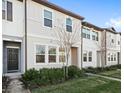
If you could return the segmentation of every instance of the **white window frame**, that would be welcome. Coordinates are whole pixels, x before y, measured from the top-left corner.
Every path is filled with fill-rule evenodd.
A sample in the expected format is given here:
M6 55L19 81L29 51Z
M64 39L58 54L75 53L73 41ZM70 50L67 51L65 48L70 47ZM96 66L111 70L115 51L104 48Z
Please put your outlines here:
M67 21L67 19L70 19L72 23L71 25L69 25L67 23L67 22L65 22L66 26L65 24L65 28L67 25L70 26L71 26L72 29L71 34L73 32L73 22L72 18L68 17L66 17L66 20ZM71 32L69 31L65 30L68 32ZM66 27L66 29L67 29L67 28Z
M43 27L49 28L53 28L54 27L53 20L54 17L53 12L52 10L45 8L43 10ZM44 25L45 19L44 21L45 17L45 10L51 12L52 14L52 19L46 18L47 19L51 20L52 22L52 27L46 26Z
M38 45L38 44L34 47L36 48L35 55L35 60L36 64L43 64L46 63L46 46L44 45ZM44 60L45 58L44 62L41 62L37 63L36 59L37 53L37 46L44 46L45 48L45 55L44 53L45 57ZM42 55L44 54L40 54L38 55Z

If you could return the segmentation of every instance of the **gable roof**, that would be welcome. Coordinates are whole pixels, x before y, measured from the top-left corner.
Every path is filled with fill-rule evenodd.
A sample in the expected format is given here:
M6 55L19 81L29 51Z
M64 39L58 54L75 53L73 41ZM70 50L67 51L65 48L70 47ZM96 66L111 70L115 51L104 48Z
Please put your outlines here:
M78 19L81 20L85 19L84 18L84 17L81 16L70 11L66 10L63 8L56 5L52 3L47 0L31 0L33 1L48 7L56 10L63 13Z

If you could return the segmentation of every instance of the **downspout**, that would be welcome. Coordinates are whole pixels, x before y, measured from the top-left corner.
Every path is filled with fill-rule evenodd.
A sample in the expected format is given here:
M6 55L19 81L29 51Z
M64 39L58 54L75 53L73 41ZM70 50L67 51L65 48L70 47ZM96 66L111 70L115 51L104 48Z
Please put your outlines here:
M25 24L24 22L25 26L25 72L27 69L27 0L24 0L24 12L25 10L24 14L25 18Z
M106 52L107 54L107 40L106 42L107 38L106 34L107 35L105 30L105 65L107 64L107 59L106 61L107 57L106 59L107 55ZM104 67L105 67L105 66L104 66Z
M82 34L83 24L81 27L81 70L83 67L83 32Z

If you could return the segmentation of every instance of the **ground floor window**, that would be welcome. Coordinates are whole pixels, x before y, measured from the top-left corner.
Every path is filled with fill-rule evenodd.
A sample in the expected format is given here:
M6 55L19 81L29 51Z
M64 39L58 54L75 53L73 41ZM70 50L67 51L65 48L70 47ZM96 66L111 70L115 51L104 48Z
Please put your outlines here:
M63 62L64 64L65 60L65 49L63 48L59 48L59 62Z
M83 61L86 62L87 62L87 53L83 53Z
M92 51L85 51L87 52L83 53L83 61L86 62L92 62Z
M41 45L36 45L36 63L45 63L45 46Z
M110 61L110 53L108 53L108 61Z
M48 49L48 53L49 57L48 55L49 61L49 63L55 63L56 61L56 47L53 46L49 46Z

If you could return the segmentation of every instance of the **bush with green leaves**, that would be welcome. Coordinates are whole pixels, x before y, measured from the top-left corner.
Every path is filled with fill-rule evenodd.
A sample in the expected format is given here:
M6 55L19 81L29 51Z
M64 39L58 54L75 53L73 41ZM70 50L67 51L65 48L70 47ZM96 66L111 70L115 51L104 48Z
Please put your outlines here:
M104 67L98 67L94 68L96 67L91 67L83 68L83 70L87 73L95 73L93 74L99 73L105 71L109 71L119 69L121 69L121 65L119 64L120 65L115 65Z
M77 78L82 76L83 74L81 70L76 66L69 66L68 69L68 77L69 79L73 78Z

